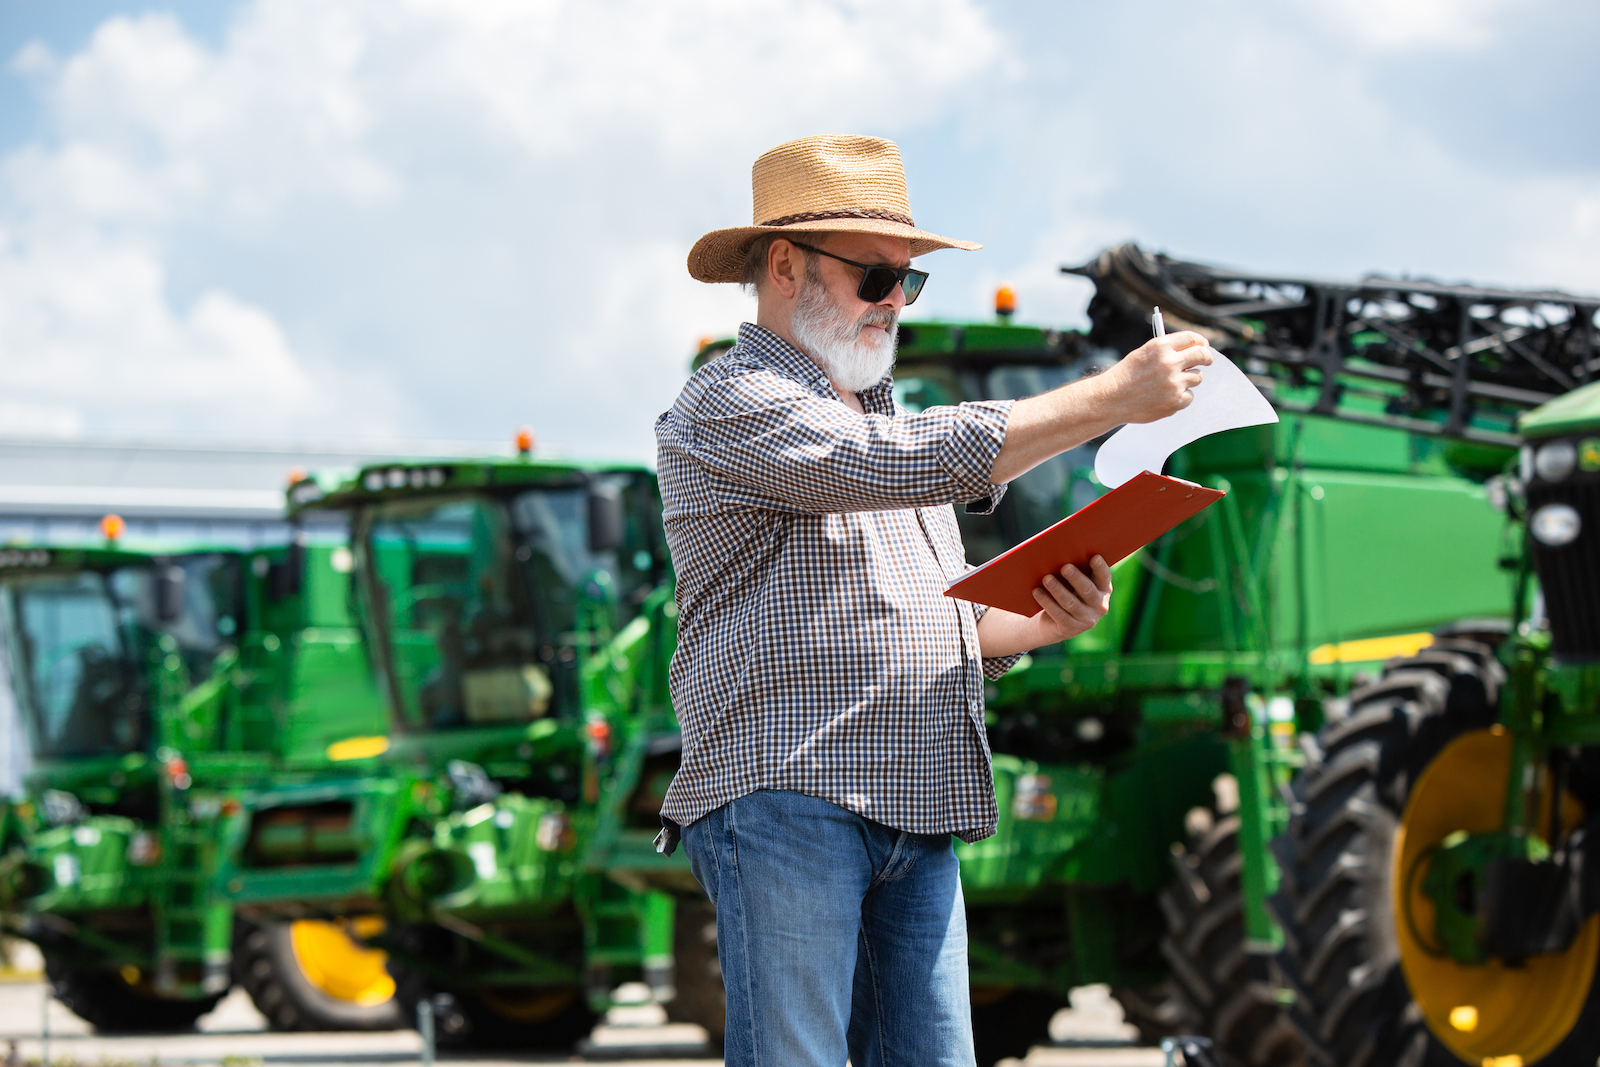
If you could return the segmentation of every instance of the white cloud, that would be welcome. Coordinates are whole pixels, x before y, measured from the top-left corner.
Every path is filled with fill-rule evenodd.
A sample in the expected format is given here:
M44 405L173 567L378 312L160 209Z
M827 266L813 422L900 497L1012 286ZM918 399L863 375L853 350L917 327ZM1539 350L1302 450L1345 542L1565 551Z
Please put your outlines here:
M1225 9L1185 7L1157 23L1112 6L1081 32L1096 40L1143 40L1147 54L1187 58L1170 76L1151 76L1096 53L1075 53L1070 69L1053 83L1034 84L998 140L1005 148L991 166L1010 175L1046 174L1053 187L1029 199L1028 225L1015 225L991 246L1019 284L1023 315L1038 322L1069 323L1078 309L1052 271L1063 263L1081 262L1106 244L1132 239L1155 251L1254 270L1354 278L1372 270L1517 286L1600 290L1592 238L1581 237L1585 218L1593 220L1600 175L1593 167L1554 174L1522 143L1490 140L1482 128L1514 129L1517 102L1473 125L1466 139L1428 119L1455 88L1449 80L1500 62L1502 79L1530 78L1503 50L1507 3L1459 6L1450 34L1472 25L1494 28L1486 54L1435 60L1421 86L1385 76L1418 61L1311 27L1279 6L1245 1ZM1402 22L1423 8L1397 0L1393 12ZM1417 49L1446 43L1442 35L1423 41L1420 28L1409 40ZM1571 123L1582 123L1582 104L1568 101ZM1297 9L1332 10L1333 4L1307 2Z
M219 45L204 45L166 14L110 18L71 56L30 45L12 63L44 101L47 132L6 157L0 187L0 228L11 236L0 259L0 370L17 401L59 406L89 427L353 431L498 435L531 412L548 439L647 454L649 423L681 373L695 334L730 329L742 310L739 297L688 282L681 259L696 230L744 221L749 158L797 134L937 118L957 90L995 65L999 38L970 0L929 0L912 19L887 0L794 0L587 4L565 0L254 0L240 5ZM616 434L574 402L606 386Z
M129 245L110 246L84 239L36 248L0 248L0 374L11 408L0 412L0 427L61 432L87 427L100 432L139 427L141 423L183 430L236 428L242 412L255 424L305 428L330 411L270 316L222 291L206 290L184 314L174 313L166 299L163 268L152 253Z
M914 8L884 0L615 0L246 0L217 41L203 43L169 15L113 18L70 55L30 45L12 63L40 95L43 132L10 150L0 168L0 429L372 433L500 438L521 422L575 451L650 455L652 422L679 384L696 337L730 331L751 307L735 289L690 282L682 258L699 233L747 219L749 164L760 151L793 136L825 131L878 133L902 141L918 221L989 246L980 254L939 253L917 315L985 316L997 281L1017 283L1023 319L1060 326L1079 322L1087 290L1057 272L1120 240L1247 268L1351 276L1376 268L1511 284L1600 288L1591 246L1600 223L1600 177L1592 167L1547 174L1520 145L1453 142L1424 120L1435 85L1409 96L1382 77L1397 70L1495 69L1510 19L1560 5L1502 0L1230 0L1218 5L1038 5L931 0Z
M904 6L865 0L769 0L702 0L694 5L646 0L593 4L496 0L464 4L450 0L411 0L391 23L417 59L406 87L424 99L458 94L480 110L485 121L509 133L524 150L541 157L572 155L607 141L629 140L636 151L654 151L679 159L732 143L762 142L779 132L852 113L856 121L913 122L943 108L948 89L983 71L995 58L997 40L982 14L965 0L926 0L910 19Z
M0 425L6 434L20 436L68 438L82 436L86 428L82 415L75 407L25 401L0 400Z
M1364 47L1385 51L1432 49L1476 51L1493 43L1497 17L1527 5L1528 0L1306 0L1305 5L1318 19Z

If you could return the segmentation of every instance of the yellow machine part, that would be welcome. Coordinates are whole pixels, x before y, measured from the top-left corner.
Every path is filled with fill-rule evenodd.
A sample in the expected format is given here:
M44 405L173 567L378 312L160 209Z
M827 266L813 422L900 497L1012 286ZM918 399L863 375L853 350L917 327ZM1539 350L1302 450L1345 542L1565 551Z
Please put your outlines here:
M1416 932L1434 929L1434 906L1423 890L1427 852L1454 832L1485 833L1503 829L1506 788L1512 753L1512 736L1497 727L1465 733L1449 743L1421 774L1411 792L1393 847L1390 887L1402 968L1409 988L1431 1031L1450 1051L1468 1063L1499 1067L1533 1063L1552 1052L1579 1021L1600 955L1600 915L1591 916L1566 952L1535 956L1514 969L1494 959L1482 966L1462 964L1419 942ZM1568 794L1563 803L1563 820L1570 830L1584 818L1580 804ZM1549 810L1549 796L1531 797L1530 811Z
M365 916L343 921L299 920L291 924L291 942L296 960L303 974L312 985L334 999L364 1006L382 1005L394 996L396 985L386 969L386 952L363 946L351 936L368 937L382 932L385 923L381 916Z

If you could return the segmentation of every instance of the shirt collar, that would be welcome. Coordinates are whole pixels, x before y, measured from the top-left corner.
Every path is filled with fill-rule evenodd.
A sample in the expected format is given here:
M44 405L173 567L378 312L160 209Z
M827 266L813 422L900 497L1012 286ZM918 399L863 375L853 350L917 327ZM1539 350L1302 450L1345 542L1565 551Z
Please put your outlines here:
M838 394L827 376L815 362L791 344L771 331L752 323L742 323L738 332L738 346L741 351L753 353L787 375L809 386L820 395L838 399ZM859 392L863 407L868 413L894 415L892 373L877 384Z

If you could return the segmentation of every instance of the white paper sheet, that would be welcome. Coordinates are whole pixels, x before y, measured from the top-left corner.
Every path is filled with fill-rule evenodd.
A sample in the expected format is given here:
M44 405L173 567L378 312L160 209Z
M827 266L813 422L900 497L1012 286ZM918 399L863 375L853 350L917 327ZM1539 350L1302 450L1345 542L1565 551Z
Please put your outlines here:
M1145 470L1159 475L1167 458L1176 450L1200 438L1229 429L1278 422L1278 415L1268 400L1228 358L1212 348L1213 364L1200 369L1203 383L1191 389L1194 399L1187 408L1153 423L1124 425L1099 448L1095 462L1096 475L1104 485L1113 489Z

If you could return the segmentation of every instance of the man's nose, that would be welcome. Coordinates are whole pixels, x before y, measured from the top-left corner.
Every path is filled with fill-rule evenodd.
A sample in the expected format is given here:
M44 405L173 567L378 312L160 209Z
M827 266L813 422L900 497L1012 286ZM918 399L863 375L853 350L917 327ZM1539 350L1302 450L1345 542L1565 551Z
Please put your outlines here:
M878 304L890 307L897 312L907 305L902 283L896 282L889 292Z

